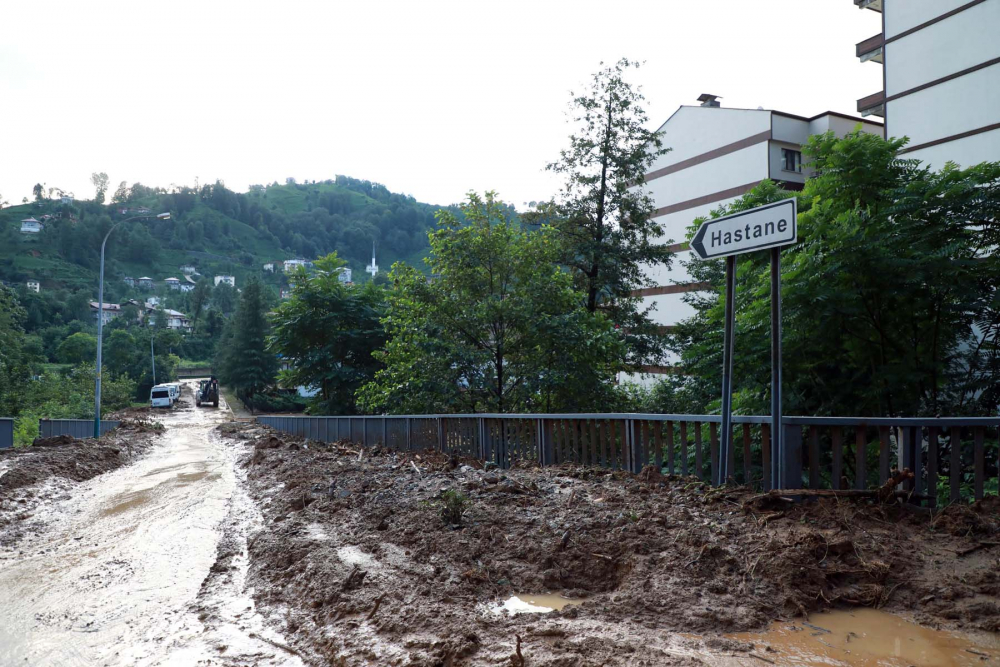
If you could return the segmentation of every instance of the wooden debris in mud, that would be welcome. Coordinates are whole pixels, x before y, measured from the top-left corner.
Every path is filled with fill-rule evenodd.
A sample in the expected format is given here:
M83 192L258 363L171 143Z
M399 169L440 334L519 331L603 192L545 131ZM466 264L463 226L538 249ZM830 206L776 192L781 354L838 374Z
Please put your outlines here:
M520 635L515 635L516 643L515 652L510 658L511 667L526 667L526 662L521 649L522 639Z
M372 609L365 619L370 622L374 617L378 611L380 607L382 602L386 596L387 593L382 593L375 601Z
M905 467L902 471L896 470L884 484L876 489L844 489L840 490L826 489L777 489L753 496L744 501L744 508L748 509L762 504L767 501L792 502L792 498L810 498L869 499L876 500L882 503L897 499L923 498L924 497L910 492L897 490L896 487L908 480L914 479L914 473Z

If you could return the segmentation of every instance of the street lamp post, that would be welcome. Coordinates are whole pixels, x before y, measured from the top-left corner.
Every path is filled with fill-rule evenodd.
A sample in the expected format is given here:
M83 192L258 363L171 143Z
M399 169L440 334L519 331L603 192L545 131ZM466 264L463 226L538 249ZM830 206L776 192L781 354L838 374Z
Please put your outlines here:
M95 403L94 438L100 438L102 359L103 327L104 313L103 284L106 242L111 234L117 227L126 222L154 217L150 214L130 217L117 223L107 232L102 242L101 251L99 282L97 349L95 376ZM162 220L170 219L170 212L157 214L155 218Z

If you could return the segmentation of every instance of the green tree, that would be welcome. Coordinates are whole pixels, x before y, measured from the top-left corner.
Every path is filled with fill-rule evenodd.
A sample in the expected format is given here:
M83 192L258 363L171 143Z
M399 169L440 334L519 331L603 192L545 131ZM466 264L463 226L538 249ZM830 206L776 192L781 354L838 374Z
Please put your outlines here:
M219 342L216 365L221 381L233 388L239 398L253 410L254 397L273 386L277 371L277 360L273 352L267 350L267 339L270 334L270 327L267 314L268 305L263 286L257 278L251 278L243 289L236 312Z
M279 305L272 316L273 332L269 341L270 347L290 368L281 372L280 378L283 385L315 387L320 389L320 396L313 407L319 414L351 414L356 411L355 394L362 385L372 380L381 366L372 353L381 348L387 338L380 320L385 295L381 289L369 282L362 286L342 284L337 276L346 264L334 253L315 261L311 274L300 267L291 278L295 285L290 298Z
M36 202L42 202L45 196L44 191L44 186L40 183L36 183L33 187L33 195Z
M26 314L13 291L0 284L0 414L7 416L15 416L19 413L24 395L24 387L30 380L30 368L25 357L23 346L24 340L23 324Z
M77 364L94 359L96 355L97 338L93 335L81 332L77 332L69 336L59 345L56 354L61 363Z
M603 314L586 311L581 293L573 289L572 276L557 265L558 254L551 230L526 231L508 217L510 209L488 192L484 199L473 193L461 208L464 223L448 210L439 213L439 230L431 235L430 269L439 278L430 282L412 267L396 263L390 274L392 285L383 322L389 337L385 350L377 355L387 366L360 392L361 404L371 410L394 412L460 412L598 408L612 390L612 380L625 352L621 337Z
M122 330L116 330L111 332L104 344L103 357L108 369L112 375L129 375L134 367L138 350L137 341L129 332Z
M813 137L804 150L817 174L801 194L797 245L783 251L784 365L786 412L827 415L914 416L945 414L994 414L1000 394L1000 354L996 342L1000 333L1000 256L994 251L1000 244L1000 163L986 163L962 171L951 164L938 172L898 155L906 140L888 140L858 131L838 139L833 133ZM698 313L678 328L676 342L689 383L704 406L720 387L722 308L721 289L712 295L690 298ZM748 411L766 411L769 382L769 344L767 336L737 334L736 404ZM767 332L769 271L765 252L740 257L737 276L737 332ZM788 195L766 182L731 206L712 212L715 217ZM722 285L720 262L689 266L695 278Z
M237 298L237 292L233 287L226 283L221 283L212 290L212 302L215 308L223 314L228 315L232 313L236 306Z
M559 240L562 263L572 269L577 286L584 291L587 309L592 313L601 308L626 334L630 350L629 361L631 367L660 362L664 342L633 290L649 285L643 269L645 265L669 265L672 257L661 227L653 218L654 202L641 185L647 172L657 158L666 152L658 133L646 129L648 122L643 94L626 80L627 71L640 65L625 59L596 73L586 91L572 98L572 115L576 126L568 147L548 169L566 178L559 200L540 206L532 217L537 222L549 222Z
M208 280L203 279L196 284L190 295L191 312L192 322L196 326L199 318L203 310L211 298L212 287Z
M107 174L103 172L96 172L91 174L91 181L95 188L95 194L94 201L98 204L103 204L105 200L105 196L109 185L109 178Z
M113 204L123 204L129 201L129 189L126 181L122 181L116 190L111 200Z

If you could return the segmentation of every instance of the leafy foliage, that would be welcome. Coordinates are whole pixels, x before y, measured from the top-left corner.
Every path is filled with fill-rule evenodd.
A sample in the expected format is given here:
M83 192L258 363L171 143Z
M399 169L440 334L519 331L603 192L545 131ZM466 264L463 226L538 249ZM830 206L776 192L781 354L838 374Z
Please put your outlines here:
M294 287L290 298L280 304L272 316L273 332L269 340L270 349L280 355L289 368L280 373L282 385L316 387L321 392L313 407L318 414L352 414L356 410L355 393L363 384L372 380L381 366L372 353L381 348L386 338L380 319L383 309L384 295L382 289L369 282L362 286L344 284L338 279L345 264L333 253L316 261L312 274L299 267L293 277Z
M215 363L220 381L233 388L239 398L252 409L254 397L273 385L277 371L277 361L273 353L267 349L267 338L270 333L270 326L267 315L269 307L263 286L257 279L251 279L243 289L235 315L228 324L218 347L218 358Z
M594 408L612 391L612 380L624 357L623 341L604 315L587 312L569 274L557 266L557 246L548 227L538 232L526 231L507 217L508 210L491 192L482 197L472 193L461 208L464 224L447 210L439 214L440 229L431 236L431 257L427 260L435 278L429 281L413 268L399 264L393 266L386 314L382 321L390 338L377 357L387 365L360 393L360 403L369 410L392 412L459 412L573 409Z
M833 133L813 137L805 150L817 172L800 196L799 244L782 252L786 412L825 415L908 416L995 413L1000 383L1000 356L996 347L1000 325L1000 260L995 251L1000 241L1000 163L986 163L962 171L951 164L938 173L898 155L906 140L889 140L857 131L839 140ZM745 411L766 412L769 387L769 277L766 252L741 256L737 273L736 406ZM691 411L713 407L721 385L722 295L722 263L691 263L692 276L716 284L715 294L687 297L699 312L678 327L673 340L689 379L684 383ZM713 212L713 218L791 195L766 182L732 205Z
M673 256L667 249L671 241L662 238L663 230L652 218L655 208L652 199L643 187L637 187L655 160L669 150L664 148L658 133L648 130L644 96L625 79L628 70L640 66L626 59L597 72L585 93L573 97L572 110L577 129L570 137L570 145L548 169L566 178L559 200L541 205L531 218L536 222L548 222L559 245L561 262L572 269L576 286L584 292L588 311L603 310L628 338L630 364L634 367L660 361L664 343L633 291L647 284L642 267L649 264L669 265Z
M0 415L8 416L17 414L23 399L21 388L30 376L30 365L24 349L23 321L27 316L12 290L0 285Z

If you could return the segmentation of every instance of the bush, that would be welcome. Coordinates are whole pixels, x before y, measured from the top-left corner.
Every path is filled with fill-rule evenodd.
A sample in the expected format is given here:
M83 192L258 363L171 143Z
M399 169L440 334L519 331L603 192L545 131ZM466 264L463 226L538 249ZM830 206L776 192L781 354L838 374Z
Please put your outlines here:
M452 489L444 491L441 495L442 503L440 513L442 520L447 524L456 526L461 525L464 512L468 503L468 499L461 493Z
M304 412L307 404L306 400L302 398L295 391L272 390L266 393L257 393L252 398L236 394L247 408L255 412L281 413L298 412Z

